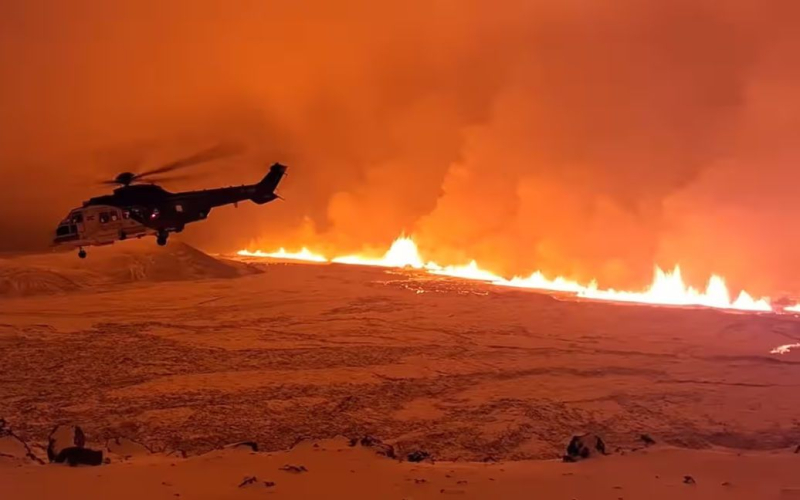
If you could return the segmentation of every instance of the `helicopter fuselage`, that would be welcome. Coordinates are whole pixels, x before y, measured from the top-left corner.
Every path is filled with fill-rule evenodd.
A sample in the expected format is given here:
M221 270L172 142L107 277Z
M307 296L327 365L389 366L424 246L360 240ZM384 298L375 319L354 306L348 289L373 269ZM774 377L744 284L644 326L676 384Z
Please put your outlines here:
M156 185L144 184L127 185L115 189L113 194L95 197L83 203L82 207L73 209L57 228L53 244L81 247L80 256L85 257L82 247L111 244L117 241L152 235L157 235L159 245L165 244L169 233L182 231L186 224L207 218L211 210L216 207L248 200L262 205L278 198L275 189L285 173L286 167L275 163L263 180L255 184L204 190L171 193Z

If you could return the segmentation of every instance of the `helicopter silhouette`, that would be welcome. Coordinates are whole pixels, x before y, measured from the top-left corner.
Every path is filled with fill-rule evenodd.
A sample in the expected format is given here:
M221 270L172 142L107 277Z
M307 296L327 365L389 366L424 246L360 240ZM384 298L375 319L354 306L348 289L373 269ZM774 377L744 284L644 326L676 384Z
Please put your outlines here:
M170 233L180 233L187 224L206 219L213 208L248 200L258 204L265 204L281 197L275 191L288 168L280 163L273 164L262 180L254 184L181 192L170 192L155 183L178 179L155 176L232 155L233 151L229 147L217 146L193 155L141 173L125 172L119 174L113 179L101 182L107 185L117 185L112 194L94 197L84 202L81 207L74 209L57 225L53 245L76 247L80 258L86 258L87 254L83 247L105 245L129 239L155 235L158 246L166 245Z

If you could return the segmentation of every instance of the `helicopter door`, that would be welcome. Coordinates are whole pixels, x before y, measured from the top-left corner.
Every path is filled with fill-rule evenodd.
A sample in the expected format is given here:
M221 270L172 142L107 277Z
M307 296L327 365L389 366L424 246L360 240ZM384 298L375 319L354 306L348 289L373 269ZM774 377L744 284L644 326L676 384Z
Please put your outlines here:
M87 220L92 222L93 226L89 229L94 239L99 244L111 243L117 240L121 231L122 225L122 219L120 210L114 207L97 207L91 215L87 215Z
M82 236L85 232L85 228L84 217L82 210L76 210L71 213L70 219L71 223L77 227L77 233Z

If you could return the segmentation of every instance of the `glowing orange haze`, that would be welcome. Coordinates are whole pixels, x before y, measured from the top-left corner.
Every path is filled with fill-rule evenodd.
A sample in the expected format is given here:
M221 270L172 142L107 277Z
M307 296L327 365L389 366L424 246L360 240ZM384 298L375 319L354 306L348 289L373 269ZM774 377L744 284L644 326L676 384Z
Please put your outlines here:
M509 283L572 288L593 296L592 278L603 287L636 290L651 282L654 263L681 263L682 276L664 273L658 284L703 283L712 272L725 277L729 287L771 297L800 296L800 205L796 202L800 176L800 64L800 3L796 0L383 0L225 1L217 0L0 0L0 252L46 248L55 223L81 201L107 191L95 183L125 170L145 170L225 140L246 146L244 155L198 168L199 178L164 184L173 191L256 181L275 160L290 165L290 175L278 189L287 202L215 209L207 221L189 225L179 237L208 251L229 252L245 247L272 249L275 241L337 255L382 253L399 233L413 234L424 258L440 263L477 262L497 275L509 277L539 269L548 276L566 276L582 285L535 276ZM707 294L724 303L717 279Z
M538 270L526 278L522 277L504 278L490 271L480 268L474 260L467 265L457 266L442 266L434 262L423 259L414 241L410 237L401 236L395 240L387 252L381 257L376 258L360 255L349 255L331 259L304 248L298 252L288 252L283 248L276 252L271 252L240 250L239 255L245 256L324 263L329 262L342 264L421 269L434 274L473 280L488 281L494 285L572 293L579 297L589 299L678 306L698 306L749 311L773 311L767 298L755 299L742 290L733 302L724 281L720 276L711 276L705 291L695 290L684 283L678 266L671 272L665 272L656 266L653 282L646 290L637 292L600 289L595 281L585 284L559 277L548 279ZM784 310L795 311L800 309L792 307Z

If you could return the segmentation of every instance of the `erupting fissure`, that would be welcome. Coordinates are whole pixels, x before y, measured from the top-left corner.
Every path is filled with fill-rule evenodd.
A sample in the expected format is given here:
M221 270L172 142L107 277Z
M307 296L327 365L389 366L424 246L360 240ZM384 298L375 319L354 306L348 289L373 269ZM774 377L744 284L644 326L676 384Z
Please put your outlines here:
M527 277L514 277L507 279L480 267L475 261L459 266L443 266L431 261L425 261L420 254L416 243L410 237L402 236L395 240L388 251L381 258L371 258L358 255L341 256L330 259L303 248L298 252L288 252L283 248L273 253L242 250L237 253L242 256L321 262L330 262L342 264L375 266L395 268L410 268L424 270L432 274L488 282L493 285L570 293L585 299L677 306L697 306L748 311L773 311L768 298L755 298L743 290L732 300L723 277L712 275L704 291L686 285L682 277L680 267L676 265L672 271L664 271L656 265L652 283L644 291L619 291L612 289L601 289L595 281L586 284L560 277L549 279L539 270ZM792 312L800 312L800 304L783 310Z

